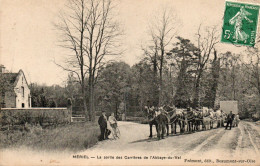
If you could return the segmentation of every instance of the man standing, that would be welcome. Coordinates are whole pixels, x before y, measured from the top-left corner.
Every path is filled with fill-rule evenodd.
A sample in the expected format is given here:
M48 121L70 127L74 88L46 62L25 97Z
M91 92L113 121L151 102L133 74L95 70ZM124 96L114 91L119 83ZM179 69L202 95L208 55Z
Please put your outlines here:
M106 132L107 128L107 119L105 111L102 111L102 114L99 118L98 123L100 127L101 133L100 139L101 141L107 139L108 135L107 134L107 130Z
M227 122L225 130L226 128L227 130L228 125L230 125L230 131L232 127L232 122L234 117L232 112L231 110L227 117Z

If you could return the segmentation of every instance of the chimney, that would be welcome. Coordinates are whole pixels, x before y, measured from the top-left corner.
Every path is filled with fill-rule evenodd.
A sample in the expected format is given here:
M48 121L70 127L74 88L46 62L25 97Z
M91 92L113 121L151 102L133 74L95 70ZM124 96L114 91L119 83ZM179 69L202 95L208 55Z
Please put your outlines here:
M5 73L5 69L4 65L1 65L0 63L0 73Z

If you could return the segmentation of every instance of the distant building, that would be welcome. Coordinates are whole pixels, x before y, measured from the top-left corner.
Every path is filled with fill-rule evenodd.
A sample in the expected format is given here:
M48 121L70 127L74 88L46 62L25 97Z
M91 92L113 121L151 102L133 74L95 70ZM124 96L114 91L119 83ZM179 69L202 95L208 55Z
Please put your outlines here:
M21 70L20 69L18 73L9 73L4 71L5 67L2 65L0 65L0 73L2 78L0 79L6 84L0 88L2 88L1 93L0 101L1 105L1 108L30 108L31 106L31 99L30 90L23 71Z

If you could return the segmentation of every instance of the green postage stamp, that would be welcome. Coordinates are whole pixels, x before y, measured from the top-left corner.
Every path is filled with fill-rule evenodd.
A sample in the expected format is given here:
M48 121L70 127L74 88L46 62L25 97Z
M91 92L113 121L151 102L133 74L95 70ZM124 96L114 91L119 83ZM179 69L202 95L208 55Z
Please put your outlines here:
M260 6L256 5L248 4L243 3L226 1L222 33L221 38L221 42L236 44L238 45L251 46L253 47L255 44L256 35L257 31L258 18L259 12L259 8Z

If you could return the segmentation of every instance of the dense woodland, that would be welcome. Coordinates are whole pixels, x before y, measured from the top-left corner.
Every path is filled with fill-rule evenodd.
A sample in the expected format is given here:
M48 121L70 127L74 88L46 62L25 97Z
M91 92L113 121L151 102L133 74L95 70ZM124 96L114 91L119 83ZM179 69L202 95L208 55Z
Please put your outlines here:
M247 51L249 55L239 55L228 52L221 54L215 50L206 65L201 78L199 94L199 106L205 106L213 108L217 108L221 100L239 100L239 109L241 118L251 118L260 112L260 68L259 64L260 60L258 49L251 49ZM154 75L154 68L153 63L145 54L142 61L130 67L127 63L120 61L108 62L102 69L95 87L95 103L96 111L103 109L109 112L125 112L129 115L134 116L142 115L142 110L145 105L149 105L155 104L158 99L158 95L153 94L159 94L158 75ZM163 75L162 97L162 101L161 105L168 104L183 108L189 106L197 107L193 102L194 100L196 72L196 57L189 52L188 47L191 44L189 40L177 37L179 41L173 44L175 45L167 54L164 62ZM68 98L72 99L74 107L83 107L81 102L82 98L80 95L80 86L75 77L71 72L65 82L65 87L57 85L49 86L32 83L30 86L32 98L32 107L66 107ZM246 63L242 58L246 56L254 58ZM8 87L2 76L1 78L1 85L5 85L4 88ZM90 97L87 94L86 98ZM88 88L86 85L86 92Z
M31 84L32 107L65 107L69 97L75 109L83 110L86 119L94 121L96 112L103 110L118 113L124 112L128 115L135 116L141 116L145 105L161 106L167 104L183 108L189 106L194 108L204 106L217 109L221 100L238 100L239 104L240 118L246 118L259 117L260 107L260 58L258 45L260 41L256 41L255 48L249 48L241 54L235 54L231 52L221 52L219 45L219 28L199 25L195 38L187 39L179 36L177 32L179 26L171 10L160 10L155 17L148 21L147 38L146 44L139 46L143 53L137 56L141 57L140 61L132 66L122 61L108 61L104 57L122 55L119 38L122 34L118 23L114 18L114 7L111 0L92 0L87 3L83 0L70 0L68 4L69 8L62 13L56 27L59 32L62 47L70 51L69 55L64 55L62 63L56 62L57 66L69 73L64 86L55 85L47 86Z
M150 105L161 106L165 104L174 105L178 107L185 107L190 106L194 108L202 106L206 106L212 108L217 108L220 100L238 100L241 117L247 118L259 112L260 80L259 52L258 48L259 42L257 40L254 48L248 48L245 55L236 55L231 52L221 52L221 47L218 46L221 32L219 27L200 24L196 32L191 39L186 39L178 35L178 30L181 26L180 21L172 8L160 8L152 18L147 21L147 38L140 47L143 53L137 56L141 56L141 60L137 64L130 66L123 62L107 61L113 56L125 55L121 49L122 42L121 37L123 34L120 24L116 18L116 5L110 0L69 0L67 5L68 9L63 11L60 15L60 22L57 23L56 27L59 32L60 46L69 51L69 55L63 55L63 62L55 63L64 70L70 73L64 92L73 102L77 107L83 107L86 120L94 121L96 112L102 109L116 113L125 111L129 115L137 116L143 112L142 109L145 105Z
M183 108L189 106L195 107L202 106L206 106L212 108L218 108L220 100L239 100L239 109L241 118L251 118L260 111L259 93L260 89L259 82L260 78L259 57L253 57L258 59L247 63L242 60L243 56L234 54L230 52L220 54L215 50L208 61L201 77L200 87L199 92L198 105L194 105L195 82L197 74L196 67L196 56L191 53L188 47L191 44L189 40L178 37L179 40L167 55L164 64L163 72L162 100L161 105L168 104ZM144 55L142 60L137 64L130 66L124 62L110 62L103 67L98 78L97 84L95 86L95 103L96 111L103 109L109 112L123 113L125 110L127 115L136 116L142 116L142 110L145 105L149 105L158 104L158 94L159 89L158 80L158 76L154 74L153 64L149 58ZM32 104L35 107L66 107L67 99L71 98L75 107L80 106L82 99L79 94L80 92L80 86L77 82L77 80L73 74L69 74L66 82L66 86L62 87L57 85L53 86L42 86L35 84L31 84ZM257 49L252 49L252 54L258 55Z

